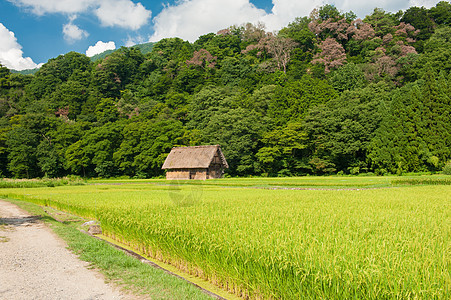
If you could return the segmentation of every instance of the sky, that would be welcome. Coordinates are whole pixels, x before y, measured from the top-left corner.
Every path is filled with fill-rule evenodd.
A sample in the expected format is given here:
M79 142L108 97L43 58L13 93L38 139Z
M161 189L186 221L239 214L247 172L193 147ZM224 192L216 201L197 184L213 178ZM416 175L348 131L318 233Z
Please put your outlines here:
M178 37L193 42L200 36L211 32L215 32L233 25L261 22L265 24L267 31L276 31L286 26L297 17L307 16L314 8L327 4L335 5L342 12L352 11L362 18L370 13L377 7L389 12L396 12L414 6L429 8L436 5L440 0L377 0L370 1L358 0L148 0L137 1L132 0L0 0L0 64L12 69L19 70L37 68L51 58L73 51L92 56L103 51L148 42L155 42L167 37Z

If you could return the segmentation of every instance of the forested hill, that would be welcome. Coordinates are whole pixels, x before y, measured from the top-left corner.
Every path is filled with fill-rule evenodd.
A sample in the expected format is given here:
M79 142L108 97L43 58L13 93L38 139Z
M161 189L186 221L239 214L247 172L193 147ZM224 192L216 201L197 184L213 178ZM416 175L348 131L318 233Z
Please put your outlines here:
M154 44L153 42L148 42L150 43L139 44L131 47L138 49L144 55L151 52ZM117 50L107 50L103 52L95 55L91 57L91 61L96 62L94 61L106 59L107 56L116 51Z
M144 55L138 48L123 48L94 63L84 55L73 52L51 59L34 75L13 74L5 67L0 68L0 175L15 177L63 176L70 174L107 177L112 176L150 177L162 175L161 165L172 147L183 145L220 144L231 168L226 172L232 176L262 175L277 176L373 172L377 174L425 171L440 171L451 158L451 135L450 106L451 84L451 6L449 2L441 2L431 9L414 7L394 14L377 9L361 21L351 12L339 12L334 6L326 5L312 12L309 17L299 17L277 33L268 33L261 24L236 26L201 36L194 44L177 38L164 39L154 44L151 52Z

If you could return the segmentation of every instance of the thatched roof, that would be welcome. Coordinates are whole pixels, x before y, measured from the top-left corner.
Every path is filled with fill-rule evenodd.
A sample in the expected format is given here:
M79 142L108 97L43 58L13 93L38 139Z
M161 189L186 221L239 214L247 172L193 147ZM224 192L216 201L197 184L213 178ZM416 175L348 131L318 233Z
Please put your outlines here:
M219 145L209 145L205 146L177 147L172 148L163 165L161 169L173 169L208 168L217 153L219 154L220 162L224 168L228 168L228 165Z

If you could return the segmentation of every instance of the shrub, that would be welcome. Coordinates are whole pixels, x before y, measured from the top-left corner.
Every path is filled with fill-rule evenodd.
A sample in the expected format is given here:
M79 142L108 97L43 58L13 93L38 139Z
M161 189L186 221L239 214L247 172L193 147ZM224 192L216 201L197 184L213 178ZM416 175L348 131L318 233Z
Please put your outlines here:
M446 175L451 175L451 161L448 161L443 168L442 173Z

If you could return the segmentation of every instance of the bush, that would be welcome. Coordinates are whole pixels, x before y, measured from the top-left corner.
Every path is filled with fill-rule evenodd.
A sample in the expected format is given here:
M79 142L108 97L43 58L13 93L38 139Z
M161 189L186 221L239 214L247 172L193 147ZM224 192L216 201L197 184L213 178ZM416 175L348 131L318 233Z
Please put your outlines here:
M442 173L446 175L451 175L451 161L448 161L443 168Z

